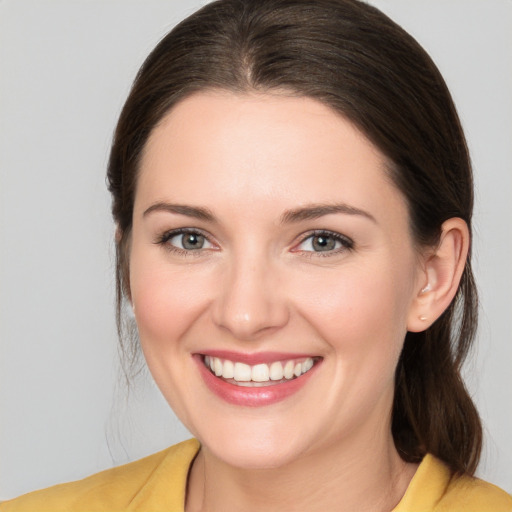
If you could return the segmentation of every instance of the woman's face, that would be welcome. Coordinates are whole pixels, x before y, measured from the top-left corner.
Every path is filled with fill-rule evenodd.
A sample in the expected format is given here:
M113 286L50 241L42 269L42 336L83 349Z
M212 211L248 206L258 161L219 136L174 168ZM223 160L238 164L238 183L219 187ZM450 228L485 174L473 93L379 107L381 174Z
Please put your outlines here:
M389 438L395 369L406 332L412 304L425 278L411 239L405 200L386 174L384 156L350 123L316 100L277 95L210 92L197 94L179 103L152 132L142 159L134 209L130 264L130 288L143 351L155 381L178 416L210 453L234 466L253 468L276 467L319 452L347 446L366 446L378 436Z

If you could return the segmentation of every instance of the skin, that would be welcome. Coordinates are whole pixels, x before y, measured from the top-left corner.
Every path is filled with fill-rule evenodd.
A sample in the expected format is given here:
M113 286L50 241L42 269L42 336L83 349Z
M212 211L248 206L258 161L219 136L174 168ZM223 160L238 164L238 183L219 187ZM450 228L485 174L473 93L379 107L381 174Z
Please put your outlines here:
M417 466L404 463L395 450L390 427L394 373L406 331L426 328L448 304L466 246L459 223L443 230L450 261L419 253L411 237L406 202L387 175L385 158L351 123L313 99L267 94L236 95L228 92L201 92L179 103L152 132L142 159L134 207L130 259L130 290L143 351L152 375L173 410L203 445L189 475L186 510L291 510L390 511L401 498ZM264 351L306 353L323 359L306 385L290 398L264 407L245 407L228 403L213 394L201 380L193 355L212 349L252 353ZM342 204L366 212L357 214L342 212L282 223L283 213L310 205ZM332 251L314 252L311 231L326 230L351 238L352 248L338 242ZM179 235L165 239L166 232L182 228L194 228L206 236L204 248L179 252L183 238ZM159 202L206 208L216 217L213 221L159 209L147 210ZM421 294L429 279L435 284L431 292Z

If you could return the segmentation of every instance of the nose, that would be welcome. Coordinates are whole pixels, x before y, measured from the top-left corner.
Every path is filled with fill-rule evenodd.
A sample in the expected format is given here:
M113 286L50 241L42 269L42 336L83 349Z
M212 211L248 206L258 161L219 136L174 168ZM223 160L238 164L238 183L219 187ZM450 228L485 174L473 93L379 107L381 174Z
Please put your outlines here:
M229 332L234 339L241 340L256 340L281 328L289 322L289 310L279 274L265 258L257 259L252 257L229 266L221 280L213 309L213 316L215 324L220 328Z

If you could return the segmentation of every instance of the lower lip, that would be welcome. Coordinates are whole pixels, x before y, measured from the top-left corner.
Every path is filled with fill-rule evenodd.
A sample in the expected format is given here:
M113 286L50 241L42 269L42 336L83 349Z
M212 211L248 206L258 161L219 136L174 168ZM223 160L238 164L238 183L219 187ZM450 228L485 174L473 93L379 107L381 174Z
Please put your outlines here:
M207 387L216 395L220 398L229 403L242 406L255 407L259 407L273 404L284 400L297 392L308 382L312 375L317 369L320 363L318 362L306 373L297 378L277 384L267 386L249 387L235 385L215 376L205 365L201 355L195 355L194 358L199 368L200 373Z

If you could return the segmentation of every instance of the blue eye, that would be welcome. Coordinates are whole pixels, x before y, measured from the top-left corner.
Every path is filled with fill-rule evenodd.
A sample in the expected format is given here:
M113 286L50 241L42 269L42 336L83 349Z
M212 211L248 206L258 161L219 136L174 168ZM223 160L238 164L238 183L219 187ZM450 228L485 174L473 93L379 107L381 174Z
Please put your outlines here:
M352 240L340 234L332 232L321 231L311 234L302 240L302 241L296 248L296 250L309 252L326 253L343 251L345 249L351 249L354 245Z

